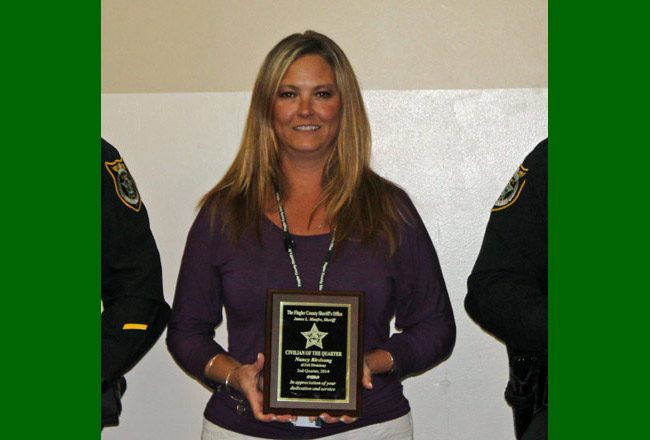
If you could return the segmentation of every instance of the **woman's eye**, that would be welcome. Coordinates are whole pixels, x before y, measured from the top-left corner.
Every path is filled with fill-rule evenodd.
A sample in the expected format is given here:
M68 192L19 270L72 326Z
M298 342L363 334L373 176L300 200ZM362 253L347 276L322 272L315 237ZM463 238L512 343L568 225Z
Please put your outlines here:
M328 91L320 91L316 93L317 96L322 98L326 98L331 96L331 93Z
M295 92L291 91L282 91L284 92L280 92L279 96L283 98L291 98L296 96Z

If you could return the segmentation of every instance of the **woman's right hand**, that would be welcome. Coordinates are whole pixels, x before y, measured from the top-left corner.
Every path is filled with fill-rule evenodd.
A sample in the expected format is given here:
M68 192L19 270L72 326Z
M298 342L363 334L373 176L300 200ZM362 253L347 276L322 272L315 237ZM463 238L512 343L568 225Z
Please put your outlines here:
M258 420L264 422L288 422L295 420L295 416L286 414L282 415L270 414L263 413L263 378L262 374L265 361L265 356L259 352L256 361L251 364L243 364L233 368L229 374L228 381L228 386L237 390L248 400L253 416Z

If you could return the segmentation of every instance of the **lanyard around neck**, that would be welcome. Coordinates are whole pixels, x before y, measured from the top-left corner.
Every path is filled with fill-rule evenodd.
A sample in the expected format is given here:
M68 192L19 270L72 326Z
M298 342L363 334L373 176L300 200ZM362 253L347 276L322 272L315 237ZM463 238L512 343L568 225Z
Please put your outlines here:
M295 243L289 231L284 209L281 202L279 192L275 192L279 215L283 229L284 235L284 244L291 263L298 288L302 287L302 282L293 250L295 246ZM335 231L332 231L332 235L321 271L319 281L318 290L322 292L324 285L324 279L333 251L335 240Z

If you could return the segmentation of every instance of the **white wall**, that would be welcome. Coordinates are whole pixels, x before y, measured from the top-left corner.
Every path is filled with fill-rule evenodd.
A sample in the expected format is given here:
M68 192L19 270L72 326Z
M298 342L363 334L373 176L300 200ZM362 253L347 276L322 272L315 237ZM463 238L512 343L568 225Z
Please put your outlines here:
M502 397L507 377L507 361L504 347L484 332L466 316L463 306L467 279L479 249L491 206L524 156L547 135L547 88L530 89L468 90L369 91L364 93L373 131L373 167L382 175L403 186L411 196L425 222L438 252L454 309L458 331L457 342L452 356L437 368L405 381L405 392L412 406L416 439L514 439L511 414ZM119 149L135 178L149 212L152 228L161 254L166 299L171 304L186 235L193 220L197 201L221 176L236 154L250 93L102 94L102 136ZM166 440L199 439L203 409L210 393L178 368L166 350L163 337L146 357L127 375L128 386L119 427L103 429L102 440ZM224 325L216 332L219 342L226 344Z

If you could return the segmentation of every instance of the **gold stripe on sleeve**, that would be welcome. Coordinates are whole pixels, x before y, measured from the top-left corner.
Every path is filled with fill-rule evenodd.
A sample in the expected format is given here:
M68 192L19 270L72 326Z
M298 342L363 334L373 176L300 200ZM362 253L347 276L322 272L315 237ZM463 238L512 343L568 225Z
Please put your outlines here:
M147 330L148 326L147 324L129 323L125 323L122 328L122 330Z

